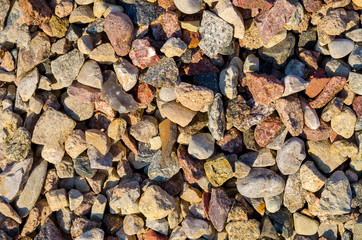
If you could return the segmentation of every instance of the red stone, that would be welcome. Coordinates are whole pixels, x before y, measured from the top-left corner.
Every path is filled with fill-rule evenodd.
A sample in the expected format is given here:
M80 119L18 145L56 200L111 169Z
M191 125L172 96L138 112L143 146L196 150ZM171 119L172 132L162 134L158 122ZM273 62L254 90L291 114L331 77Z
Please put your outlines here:
M130 136L129 135L127 131L126 131L124 135L122 136L122 140L125 145L126 145L136 156L138 152L136 143L134 139Z
M50 8L45 0L19 0L19 7L21 15L27 25L39 25L43 23L49 22L50 18L51 18L52 12Z
M168 238L167 236L154 231L155 230L150 229L145 235L144 233L144 240L167 240Z
M133 41L131 50L129 54L129 56L131 59L133 64L143 69L147 68L147 67L155 65L159 63L160 59L157 55L155 48L153 47L148 39L137 39Z
M140 81L139 81L135 87L131 90L131 92L134 97L135 101L139 104L139 108L147 108L154 98L156 93L156 89L152 86L144 82Z
M241 153L243 148L243 140L242 135L237 129L233 128L227 132L221 140L217 141L217 143L221 148L221 149L230 153Z
M100 90L78 83L73 83L72 85L67 88L67 91L68 95L73 97L84 103L92 103L96 102L100 98L101 94Z
M195 159L190 155L189 155L186 147L180 144L177 150L177 154L179 161L180 165L184 172L186 180L188 181L188 183L192 184L205 177L205 172L203 164L203 162L199 160Z
M211 195L211 193L207 192L203 192L202 197L202 205L205 215L208 220L210 220L209 213L208 214L209 210L209 206Z
M196 48L198 46L201 37L199 32L192 32L185 29L184 29L182 34L182 38L185 43L187 44L188 48L193 49L191 48Z
M265 73L261 74L253 73L247 73L246 76L246 84L254 98L255 102L257 102L261 104L268 105L270 104L277 99L279 99L283 94L284 90L284 86L282 82L274 76L265 74Z
M317 11L321 9L323 3L322 0L302 0L303 5L305 9L309 12L313 12Z
M159 18L151 23L150 26L152 30L153 37L157 40L167 40L167 39L172 37L179 38L181 37L181 26L180 28L178 17L176 13L172 11L167 11L159 16Z
M312 108L321 108L327 104L328 102L332 100L335 95L343 89L346 84L346 78L337 76L331 78L324 88L322 92L318 95L316 99L309 103Z
M276 116L269 116L264 121L257 125L254 132L254 136L256 141L260 147L264 147L268 145L278 134L283 128L283 124L280 118Z
M332 130L325 122L321 122L321 124L319 128L315 130L311 129L307 126L305 125L303 129L303 133L301 135L303 138L314 141L320 141L325 140L329 138Z
M134 27L132 22L130 18L126 14L119 12L113 12L109 13L105 19L104 26L104 30L108 37L117 55L121 56L125 56L129 53L133 37Z
M198 48L199 49L193 49L191 55L191 63L197 63L204 59L203 57L203 53L204 54L202 50Z
M308 50L303 48L299 48L298 53L299 51L299 58L311 68L316 70L317 68L318 70L318 61L320 57L320 53L315 51Z
M362 96L358 96L354 98L352 106L358 118L362 117Z
M203 59L196 63L190 63L184 70L186 75L192 76L204 73L208 73L213 72L219 73L219 69L215 66L213 65L209 59L205 58L203 58Z
M288 21L290 17L295 13L296 7L290 3L286 0L276 0L272 8L267 11L260 14L255 18L255 21L260 33L262 40L265 45L271 40L273 36L280 32L280 31Z
M332 143L334 143L336 141L343 140L344 138L342 136L338 135L338 133L332 130L331 131L330 136L329 136L331 144Z
M233 0L232 2L235 6L240 7L244 9L257 9L268 10L272 7L275 0Z
M232 205L232 201L229 198L227 194L223 189L219 188L213 188L211 192L211 196L209 204L209 210L208 212L210 220L213 224L215 228L218 232L221 232L224 228L225 223L228 215L228 213Z
M99 98L95 103L95 112L101 112L105 114L111 121L115 118L116 114L116 113L112 108L106 101L101 98Z
M176 7L173 0L158 0L158 5L163 8L167 10L176 10Z
M312 78L306 90L305 91L306 95L307 95L312 98L316 97L323 89L328 82L329 82L330 78Z

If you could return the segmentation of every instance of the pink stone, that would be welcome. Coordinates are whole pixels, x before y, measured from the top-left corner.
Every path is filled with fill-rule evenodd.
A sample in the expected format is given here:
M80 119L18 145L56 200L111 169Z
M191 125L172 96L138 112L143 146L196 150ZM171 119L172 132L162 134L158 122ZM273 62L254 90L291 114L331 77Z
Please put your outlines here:
M179 23L177 13L170 11L167 12L159 16L159 18L151 23L150 26L152 30L152 33L156 40L167 40L167 39L172 37L179 38L181 37L181 29Z
M273 5L274 0L233 0L232 3L236 6L245 9L256 9L269 10Z
M99 89L92 88L88 86L78 83L73 83L72 85L68 87L67 91L68 95L73 97L84 103L93 103L97 101L100 97L101 93Z
M156 51L148 39L137 39L133 41L131 50L129 54L129 56L131 59L133 64L143 69L147 68L147 67L155 65L159 63L160 59L157 55Z
M125 56L129 53L133 37L134 27L132 22L130 18L126 14L119 12L113 12L108 14L105 20L104 25L104 29L117 55L121 56Z
M41 24L49 21L52 14L52 12L50 8L45 0L19 0L19 7L21 14L22 17L27 25L39 25Z

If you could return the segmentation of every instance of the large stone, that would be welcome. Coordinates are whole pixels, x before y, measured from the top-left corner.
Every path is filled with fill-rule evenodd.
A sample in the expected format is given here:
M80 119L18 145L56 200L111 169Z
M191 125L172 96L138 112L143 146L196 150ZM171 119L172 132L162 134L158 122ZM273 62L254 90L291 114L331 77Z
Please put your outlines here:
M20 0L19 2L19 6L21 13L22 16L24 20L27 25L40 25L43 23L48 22L52 14L52 12L50 8L45 0Z
M140 81L146 82L148 84L157 88L162 87L172 87L176 86L177 81L177 77L179 73L178 69L175 62L172 58L163 57L158 64L150 67L148 69L145 73L140 76Z
M35 125L32 137L32 142L36 144L45 145L52 143L56 143L63 144L67 138L72 132L76 124L76 122L64 114L51 108L47 108L49 109L43 114Z
M72 83L76 78L84 62L84 57L82 53L81 53L76 49L68 53L59 57L51 62L51 68L55 78L60 88L70 86Z
M161 114L162 113L163 113L165 117L183 127L187 126L192 120L196 114L197 113L185 107L179 103L173 102L169 102L164 104L160 107Z
M209 11L204 11L201 23L201 27L199 31L202 37L201 42L200 40L199 46L205 53L206 55L211 57L215 56L228 46L232 40L233 34L233 28L226 22L215 15Z
M316 192L322 188L326 181L327 180L325 176L321 173L320 172L312 161L307 161L301 166L300 171L300 179L302 187L307 190L312 192Z
M289 175L287 180L286 182L283 200L283 205L292 213L293 213L300 209L304 206L305 202L305 198L304 197L305 191L302 187L300 179L299 173L296 173L292 175Z
M229 179L233 176L233 172L231 166L229 162L224 155L225 154L218 154L208 159L204 165L205 170L207 178L214 187L218 187L222 185Z
M354 112L351 108L345 107L339 114L335 116L331 119L331 126L334 131L338 134L347 139L351 137L354 133L354 128L356 124L357 118Z
M277 65L283 65L289 57L290 55L294 54L295 38L292 33L288 33L287 37L281 42L270 48L263 47L258 51L261 57L262 58L266 61Z
M209 205L208 214L212 223L217 231L221 232L224 228L225 223L230 209L231 208L232 202L227 195L225 191L221 189L213 188L211 192L211 196Z
M177 85L175 89L176 99L178 101L184 106L192 110L193 111L201 111L206 109L206 111L208 107L212 102L214 98L214 93L210 89L203 87L194 85L187 83L183 82L178 85Z
M103 78L101 70L97 62L93 60L89 60L85 62L81 68L77 77L77 81L82 84L95 88L99 88L98 89L102 88L103 80Z
M330 215L337 215L346 214L350 213L351 209L352 194L350 185L348 179L342 171L337 171L331 175L327 181L324 189L321 195L320 202L320 206L323 214Z
M136 85L138 78L139 72L138 68L134 66L125 59L121 58L119 58L117 62L113 64L114 69L118 80L121 85L126 92L130 90Z
M249 173L248 177L242 178L237 180L237 188L241 195L251 198L256 198L269 197L278 195L284 191L285 183L283 179L278 175L272 171L267 169L259 168L253 168Z
M6 149L5 156L8 160L13 161L23 161L28 155L31 150L31 134L25 128L19 127L14 133L14 135L8 145Z
M133 37L134 26L129 16L121 12L112 12L106 16L104 24L104 30L108 37L116 53L120 56L124 56L128 54L130 50L131 44Z
M175 207L175 202L172 196L171 196L165 191L158 186L156 185L152 185L154 186L149 186L142 195L139 202L139 206L141 213L145 215L148 219L154 220L161 219L165 217L170 214Z
M295 137L288 139L284 144L282 148L277 152L276 160L279 170L285 175L295 174L299 169L300 166L302 162L306 157L305 146L304 141L296 137Z
M297 136L302 133L304 125L304 117L300 101L297 97L293 96L290 96L276 100L276 105L275 107L282 121L292 136Z
M297 234L309 236L316 234L318 231L319 223L318 221L306 216L299 213L294 213L293 216L295 229Z

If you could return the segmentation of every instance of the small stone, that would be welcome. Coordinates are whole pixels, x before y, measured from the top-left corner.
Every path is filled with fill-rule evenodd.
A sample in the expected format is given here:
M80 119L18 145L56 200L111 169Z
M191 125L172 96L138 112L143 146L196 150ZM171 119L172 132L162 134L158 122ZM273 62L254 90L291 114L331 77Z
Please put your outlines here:
M362 42L362 36L361 38L362 33L362 29L360 28L356 29L355 29L346 33L345 36L355 42Z
M137 110L138 106L137 102L133 99L132 95L125 93L121 86L116 82L117 80L116 74L112 71L111 74L108 80L103 84L101 94L102 98L115 110L121 113L133 112Z
M183 13L188 14L192 14L196 13L200 11L202 7L202 1L200 0L189 0L185 1L179 0L174 0L174 4L176 5L177 9L181 11Z
M150 39L137 39L132 42L132 47L130 51L129 55L134 65L141 68L142 69L144 69L151 66L157 65L160 61L160 59L157 54L155 49L151 44L149 40Z
M108 138L105 133L100 130L96 129L89 129L85 131L85 135L86 141L88 145L91 145L98 149L98 151L104 155L109 151L110 147L110 142Z
M192 135L189 144L188 150L189 154L198 159L206 159L210 157L211 157L214 152L214 140L211 135L212 134L206 133L198 133L200 134L196 134Z
M182 185L181 189L180 196L181 199L191 203L200 202L202 199L202 193L197 188L193 187L187 183L185 181Z
M282 203L283 199L282 195L275 195L277 196L267 197L264 198L266 210L272 213L274 213L280 210Z
M166 235L168 235L169 228L168 221L165 219L156 220L152 220L146 219L146 227L151 228L151 230L155 230L153 231L156 235L160 236L161 234ZM157 238L154 240L159 239L161 238ZM154 239L152 238L150 238L150 240Z
M43 239L48 239L63 240L64 238L61 231L58 228L53 221L49 218L42 225L40 231L35 237L34 239L38 240Z
M283 179L278 175L272 171L267 169L259 168L252 168L247 177L243 178L237 180L237 188L240 193L244 196L251 198L256 198L269 197L278 195L284 191L285 183Z
M160 110L164 115L166 117L173 122L183 127L187 126L192 120L196 114L197 113L185 107L178 103L174 102L170 102L163 104L160 108Z
M179 57L186 51L187 47L187 45L179 38L172 37L167 40L160 50L162 52L168 57L171 58L176 56Z
M217 93L214 98L213 102L210 106L208 112L208 127L210 132L215 140L221 140L224 136L225 127L226 127L224 108L221 94Z
M103 154L97 150L98 149L93 146L89 146L87 152L88 158L89 156L90 167L93 169L104 169L106 170L112 167L112 163L113 157L110 153L104 154Z
M56 53L60 55L65 54L70 50L71 50L71 45L68 39L64 38L60 39L57 42L53 43L51 48L51 52Z
M233 176L233 172L230 164L224 155L225 154L218 154L208 159L204 165L205 170L207 178L214 187L218 187L222 185L229 179Z
M209 11L204 11L201 23L201 27L199 31L202 37L201 42L200 40L199 46L205 53L206 55L211 57L216 55L222 51L226 47L230 44L233 36L233 28L226 22Z
M80 52L84 54L90 54L93 49L94 49L93 46L92 38L88 35L84 35L77 40L77 45Z
M69 201L69 207L71 211L73 211L80 206L80 205L83 201L83 194L79 191L75 189L71 189L68 193Z
M127 122L122 118L116 118L116 119L112 121L109 125L107 129L107 135L115 141L117 141L121 139L125 133L127 125Z
M329 50L332 57L332 58L337 59L343 58L344 57L351 53L354 47L354 42L350 40L346 39L336 39L331 42L328 45Z
M254 132L255 141L257 142L259 146L264 147L268 145L273 139L275 139L278 134L284 129L283 124L279 117L274 117L270 116L267 118L262 122L257 125Z
M152 66L148 68L147 72L141 75L140 77L140 81L146 82L148 84L157 88L162 87L172 87L176 86L178 73L178 69L175 62L172 58L163 57L157 65Z
M123 223L123 229L126 234L132 236L130 235L134 235L141 231L144 226L144 222L142 218L141 218L136 215L128 215L124 218Z
M353 158L357 157L358 152L358 148L354 143L347 141L349 140L341 139L343 140L335 141L336 142L332 143L331 148L330 150L335 153L338 154L342 155L344 157Z
M83 24L89 23L94 21L94 17L92 8L89 6L79 6L75 9L74 9L69 17L69 21L70 23Z
M158 133L158 124L157 119L151 116L144 116L142 120L138 123L136 124L131 126L130 130L130 134L137 140L144 143L149 143L152 137L156 136Z
M114 69L118 80L121 85L126 92L130 90L136 85L138 78L139 71L138 68L129 63L128 61L122 58L119 58L117 62L113 64Z
M240 132L234 128L233 128L226 132L223 138L216 142L221 147L221 149L230 153L241 153L243 148L243 140L242 136Z
M77 174L83 177L86 177L91 178L95 175L97 171L96 169L92 169L90 165L90 161L89 158L86 153L82 153L82 154L73 159L74 164L74 168Z
M263 148L256 152L253 151L249 152L248 152L240 156L238 160L239 161L246 163L248 166L253 167L264 167L271 166L275 165L275 158L269 148Z
M7 159L11 161L23 161L28 155L31 149L31 137L29 131L24 128L20 127L15 131L13 136L8 145L4 154Z
M112 12L106 16L104 24L104 30L109 38L110 42L114 48L117 55L122 56L126 56L129 52L131 47L131 43L133 39L134 26L129 16L121 12Z
M304 124L304 118L302 109L301 104L299 99L293 96L290 96L276 100L276 105L275 107L282 121L292 136L297 136L302 133Z
M257 220L253 219L251 219L247 221L233 221L227 224L225 228L228 234L228 239L233 240L238 240L236 239L245 240L255 240L259 239L260 235L260 224Z
M10 1L8 0L2 0L0 6L1 6L0 13L1 11L0 18L0 31L3 31L4 29L4 24L9 10L11 5L10 6Z
M350 72L348 79L351 90L355 93L359 95L362 95L362 74L359 74L354 72Z
M253 54L249 54L246 58L244 63L243 68L244 73L252 72L256 72L259 71L259 64L260 66L259 58L258 58Z
M22 17L27 25L39 25L43 23L48 22L52 14L51 10L48 5L46 1L42 0L41 1L27 0L22 0L20 1L19 2L19 6Z
M194 85L187 83L183 82L176 86L175 91L176 96L178 101L184 106L194 111L202 111L206 108L212 103L214 96L213 92L210 90L204 87Z
M49 162L55 164L57 164L62 161L63 158L65 153L65 150L63 145L52 144L48 144L42 147L41 154L42 158L43 158Z
M100 97L100 91L99 89L95 89L79 83L73 83L72 85L67 88L67 94L72 97L77 99L78 100L83 103L93 103L97 101Z
M148 218L152 220L162 219L163 218L170 214L175 207L175 202L173 198L166 192L158 186L154 185L153 186L149 186L142 195L139 202L139 206L141 213L147 217Z
M126 14L130 17L133 22L141 26L148 25L153 21L159 17L164 11L163 9L155 4L149 3L151 2L143 1L136 0L132 2L135 4L128 4L125 9Z
M311 108L309 105L308 101L304 99L301 99L301 104L304 115L304 119L305 125L309 127L310 129L315 130L319 128L320 126L320 122L319 117L315 109Z
M295 93L300 92L306 89L308 85L308 82L299 77L291 75L289 75L282 79L285 87L284 91L283 96L288 96Z
M75 158L79 155L86 150L87 146L84 132L83 131L79 129L75 129L69 136L66 140L65 143L65 150L70 157Z
M189 155L186 149L187 148L180 144L177 150L177 154L179 161L179 163L183 170L185 175L185 179L191 184L196 182L205 178L205 172L204 167L201 161L198 160Z
M239 76L240 73L238 68L234 65L230 65L230 66L222 71L221 71L219 80L219 84L220 90L222 94L230 99L233 99L237 97L237 87Z
M330 173L345 161L348 159L338 154L335 154L330 151L330 148L331 144L329 140L324 140L322 141L307 141L308 151L309 154L315 162L319 169L323 171L325 173Z
M72 238L75 238L92 229L98 228L102 225L99 223L95 222L83 217L76 217L73 221L73 222L70 233Z
M351 69L349 65L342 60L340 59L331 59L325 63L325 70L327 74L328 77L339 76L346 78L348 78L349 74L351 71Z
M61 97L61 102L63 106L65 111L69 116L75 120L79 121L83 121L88 119L92 117L94 112L94 104L92 103L84 103L84 97L82 96L78 96L78 98L82 98L83 102L74 97L68 95L68 93L64 93Z
M299 213L294 213L293 216L294 224L296 233L298 234L310 236L315 234L318 232L319 222L306 216Z
M208 232L209 226L208 222L204 220L190 217L186 217L182 222L182 227L184 232L189 239L196 239L200 237Z
M312 192L316 192L320 189L322 188L326 181L326 178L316 167L313 161L307 161L301 166L300 171L300 180L303 188L307 190Z
M74 174L73 162L67 155L63 160L55 165L57 172L57 176L58 174L59 178L71 178L75 175Z
M111 64L117 61L117 58L114 49L110 43L105 43L103 44L102 44L93 49L89 55L89 58L96 61L100 63L107 64Z
M267 0L267 1L262 0L258 0L250 2L251 1L245 0L233 0L233 4L238 7L245 9L256 9L269 10L273 5L272 1Z
M232 202L229 198L224 190L220 189L213 188L211 192L211 196L210 200L208 213L211 221L217 231L221 232L224 228L227 217L232 204Z
M351 53L348 58L348 64L353 68L357 70L358 70L362 69L362 56L361 58L362 53L362 49L359 45L355 45Z
M300 209L304 206L305 202L305 197L304 199L305 191L302 187L301 182L299 177L299 173L294 173L296 174L289 175L287 180L286 182L283 199L283 203L286 208L292 213L293 213Z
M321 194L320 203L321 210L327 215L337 215L349 213L351 209L351 204L352 194L350 185L348 179L342 171L337 171L331 175L327 181L324 189Z
M335 116L331 119L331 126L334 131L345 138L349 138L353 135L354 131L354 127L356 123L357 119L355 114L352 109L351 109L347 107L342 110L342 112Z
M89 230L75 238L75 240L84 240L99 239L103 239L104 237L104 231L102 229L98 228L94 228L90 230Z
M308 68L303 62L296 59L291 59L286 66L284 70L284 73L287 75L293 75L300 78L306 78L310 70Z
M94 221L101 222L103 218L103 217L107 202L107 198L103 195L102 194L98 194L94 201L91 211L90 219Z
M269 104L282 96L284 91L284 87L281 81L271 75L263 74L251 73L247 73L246 76L246 83L256 102L263 104L269 105Z
M45 194L46 198L51 210L53 211L57 211L61 209L62 208L67 207L69 204L66 191L64 190L66 189L58 189L56 190L52 190L48 192Z
M288 175L296 173L299 169L300 166L302 162L306 157L305 147L304 142L300 139L296 137L295 137L288 139L284 144L282 148L283 149L278 150L276 158L276 161L279 169L284 175Z
M77 81L82 84L95 88L101 89L102 87L103 82L103 78L101 70L97 62L93 60L89 60L85 62L81 68L77 77Z

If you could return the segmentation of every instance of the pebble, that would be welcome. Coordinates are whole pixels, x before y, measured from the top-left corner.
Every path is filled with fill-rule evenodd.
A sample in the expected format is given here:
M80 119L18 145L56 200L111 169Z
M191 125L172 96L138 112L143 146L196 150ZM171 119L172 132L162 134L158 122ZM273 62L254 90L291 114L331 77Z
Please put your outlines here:
M288 96L288 97L277 99L275 107L283 123L286 127L291 135L293 136L297 136L302 133L304 124L304 117L300 101L297 97L293 96Z
M252 72L256 72L259 71L260 66L260 62L258 57L257 57L253 54L249 54L246 58L244 63L243 68L244 73Z
M98 62L102 64L112 64L117 61L117 58L114 49L110 43L106 43L102 44L93 49L89 55L89 58Z
M351 209L351 204L352 194L350 185L348 179L342 171L336 171L329 177L327 181L324 189L321 194L320 203L320 207L324 214L329 215L338 215L342 214L349 213Z
M172 87L176 86L178 73L178 69L175 62L172 58L163 57L159 62L157 65L151 66L149 67L145 73L140 75L140 81L146 82L148 84L152 86L157 88L162 87Z
M121 139L124 135L126 131L127 123L123 118L117 118L111 122L108 127L107 132L107 136L115 141L117 141Z
M302 162L306 157L305 146L304 142L300 139L296 137L292 137L294 138L291 138L286 141L281 149L277 151L276 161L279 169L284 175L288 175L295 174L299 169Z
M73 10L69 17L69 21L70 23L83 24L89 23L94 21L94 17L92 8L89 6L79 6Z
M100 67L99 66L97 62L93 60L89 60L85 62L81 68L77 77L78 82L87 86L100 89L102 86L103 82L103 78Z
M73 211L80 206L83 201L84 198L82 193L79 191L75 189L71 189L68 193L69 200L69 208L72 212Z
M299 234L309 236L316 234L318 231L319 223L318 221L306 216L299 213L295 213L294 212L293 217L295 228L296 233Z
M99 239L103 239L104 237L104 231L102 229L98 228L94 228L87 231L75 238L75 240L86 240Z
M8 12L10 8L10 2L6 0L2 0L0 6L1 4L1 9L0 13L1 11L0 20L0 31L3 31L4 27L4 25L6 18Z
M352 91L357 94L360 95L362 95L362 74L357 73L353 72L350 72L348 79L349 85Z
M283 203L286 208L292 213L293 213L300 209L304 207L305 201L304 195L306 191L302 188L300 179L299 174L300 173L294 173L296 174L289 175L285 185L285 187L283 199Z
M201 27L199 31L202 38L199 44L200 49L203 50L206 55L210 57L216 56L219 53L230 44L233 36L233 28L226 22L209 11L204 11L202 16Z
M200 134L195 134L191 136L188 148L188 153L192 156L200 160L207 159L213 155L214 151L215 140L213 138L211 134L207 133L198 133Z
M178 85L177 85L175 89L176 99L179 102L184 106L192 110L193 111L204 111L208 109L208 107L212 102L214 98L214 94L210 89L203 87L183 82Z
M269 215L269 216L277 232L286 238L290 238L293 234L293 218L292 214L285 208L283 207L278 211L274 213L270 214Z
M94 104L92 103L84 103L84 98L86 97L80 96L78 94L78 98L82 97L83 102L76 98L69 95L67 94L69 93L63 93L61 97L61 102L63 106L66 113L72 118L77 121L83 121L88 119L92 117L94 112Z
M300 179L302 187L307 190L311 192L316 192L322 188L326 181L326 177L321 173L320 172L312 161L307 161L301 166L300 171Z
M266 197L264 198L265 206L267 211L273 213L277 212L281 208L283 199L282 196L283 195L278 195L270 197Z
M306 78L310 70L308 68L305 63L296 59L291 59L286 66L284 70L284 73L287 75L293 75L295 76L303 79Z
M348 63L353 69L360 70L362 69L362 56L361 58L362 53L362 49L359 45L355 45L348 59Z
M283 96L287 96L300 92L304 90L308 87L308 82L301 78L297 76L292 75L288 75L282 79L282 81L284 84L284 91Z
M239 157L238 161L244 162L246 164L251 167L262 167L273 166L275 163L275 158L269 148L263 148L258 151L252 151L244 154Z
M131 20L129 16L121 12L112 12L106 16L104 24L104 30L107 35L117 55L121 56L125 56L130 52L131 44L133 39L134 27Z
M207 159L207 160L204 165L206 175L211 184L215 187L218 187L222 185L229 179L233 176L233 172L231 166L229 162L224 155L225 154L219 154Z
M89 146L87 152L88 158L89 156L90 167L93 169L102 169L107 170L112 167L112 163L113 157L111 153L102 154L97 148L93 146Z
M360 28L356 29L355 29L346 33L345 36L355 42L358 42L356 43L362 42L362 36L361 38L362 33L362 29Z
M142 120L136 124L131 126L129 133L138 141L145 143L149 143L152 137L156 136L158 133L158 123L157 119L152 116L144 116Z
M165 43L160 50L162 52L166 55L166 57L172 58L173 57L179 57L186 52L187 46L181 39L173 37L170 37Z
M88 145L88 146L91 145L95 147L101 154L105 155L110 149L110 142L106 134L100 130L96 129L89 129L85 131L85 138Z
M175 202L173 198L165 191L156 185L153 185L148 187L142 195L139 201L139 208L142 214L146 216L147 219L154 220L162 219L163 218L170 214L175 207Z
M185 107L179 103L172 101L173 102L168 102L162 105L161 104L160 110L164 115L167 118L173 122L183 127L187 126L192 120L196 114L197 113Z
M141 231L144 226L144 222L143 219L136 215L128 215L124 218L123 223L123 229L126 234L132 236L130 235L134 235Z
M272 171L267 169L259 168L252 168L247 177L243 178L237 180L237 188L241 195L251 198L255 198L270 197L278 195L284 191L285 183L283 179L278 175Z
M84 35L77 40L77 44L79 51L83 54L90 54L91 52L94 48L92 40L90 36L91 35Z
M209 224L208 222L204 220L191 217L186 217L182 222L182 227L185 234L187 238L191 239L195 239L199 238L205 234L207 234L209 230Z
M213 103L211 103L211 104L208 111L208 128L212 136L215 140L221 140L224 136L225 129L226 127L224 107L222 100L222 97L220 93L216 93L214 97Z
M220 91L222 94L230 99L233 99L237 97L237 87L239 75L240 73L238 68L233 65L230 65L229 67L221 71L219 81L219 85Z
M304 100L306 99L301 99L301 104L304 115L304 121L306 126L313 130L315 130L319 128L320 126L320 122L319 117L315 109L311 108L309 105L308 101Z
M68 206L69 204L67 196L67 193L65 189L59 189L55 190L52 190L47 192L45 195L50 208L52 211L56 211L60 210L60 209Z
M174 0L174 4L176 5L177 9L181 11L183 13L188 14L192 14L196 13L200 11L202 7L202 1L200 0L189 0L185 1L179 0Z
M91 178L95 175L97 171L96 169L92 169L90 165L90 161L89 158L86 153L82 153L82 154L73 159L74 165L74 169L79 176Z
M221 232L224 228L228 213L232 205L232 202L227 195L225 191L221 189L217 189L213 188L211 192L211 196L210 200L208 213L209 217L215 228L218 232Z
M159 97L162 101L169 102L175 100L176 100L175 88L173 88L161 87L159 92L158 95L159 93Z
M354 47L354 42L350 40L346 39L336 39L334 40L328 44L328 48L332 57L335 59L339 59L344 57L351 53Z
M169 229L168 221L165 219L156 220L152 220L146 219L146 223L145 226L152 229L155 234L152 234L157 236L161 235L159 234L168 235Z
M345 138L349 138L353 135L354 131L354 127L356 123L357 119L355 114L351 108L345 107L338 115L334 116L331 120L331 128L337 133Z
M185 182L186 183L183 183L181 188L180 197L181 199L186 201L190 203L192 203L201 202L202 198L201 199L202 195L201 191Z

